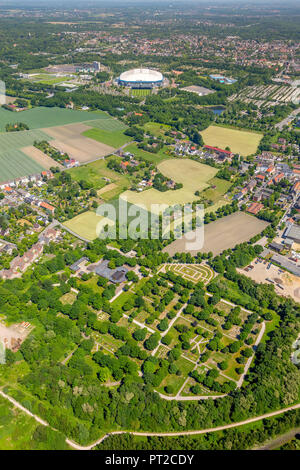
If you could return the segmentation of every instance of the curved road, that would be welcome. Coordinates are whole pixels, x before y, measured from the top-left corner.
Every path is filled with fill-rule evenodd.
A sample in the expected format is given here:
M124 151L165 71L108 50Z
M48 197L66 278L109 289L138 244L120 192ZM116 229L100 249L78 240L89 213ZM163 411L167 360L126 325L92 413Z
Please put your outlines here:
M97 446L107 438L113 435L128 434L139 436L148 436L171 437L193 435L197 435L219 431L237 427L271 417L279 415L291 410L300 408L300 402L299 404L293 405L283 409L268 413L263 415L238 422L212 428L199 430L175 432L140 432L120 431L116 431L106 434L95 442L87 446L82 446L71 440L66 437L66 443L76 450L90 450ZM37 416L32 413L14 399L0 390L0 395L10 401L15 406L36 420L36 421L45 426L49 426L49 424Z

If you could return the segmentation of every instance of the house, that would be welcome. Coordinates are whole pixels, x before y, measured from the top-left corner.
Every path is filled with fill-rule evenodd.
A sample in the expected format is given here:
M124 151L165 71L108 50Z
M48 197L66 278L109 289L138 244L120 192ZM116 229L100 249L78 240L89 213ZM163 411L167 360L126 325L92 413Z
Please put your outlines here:
M122 161L120 164L121 167L124 171L128 169L127 168L130 164L130 162L128 161Z
M44 202L40 202L39 205L41 208L47 210L45 211L52 213L50 214L54 214L55 210L55 207L51 205L46 202L42 201Z
M284 177L284 173L280 172L282 173L280 173L273 178L274 185L275 184L276 184L280 182Z
M210 146L208 145L204 145L203 149L207 150L211 151L211 152L216 154L219 156L224 157L230 159L233 157L233 153L230 151L229 151L215 147Z
M265 175L261 174L257 174L259 175L256 175L256 179L260 182L263 182L265 179Z
M75 262L69 267L71 271L76 272L80 271L84 265L88 262L88 258L86 257L82 257Z
M300 181L296 181L292 188L291 187L291 192L297 195L298 194L300 193Z
M73 159L65 159L63 163L63 164L66 168L70 168L77 167L80 165L78 161L72 158Z
M247 207L247 212L252 213L250 214L256 215L263 209L264 205L260 203L256 202L253 203L252 202L248 208Z

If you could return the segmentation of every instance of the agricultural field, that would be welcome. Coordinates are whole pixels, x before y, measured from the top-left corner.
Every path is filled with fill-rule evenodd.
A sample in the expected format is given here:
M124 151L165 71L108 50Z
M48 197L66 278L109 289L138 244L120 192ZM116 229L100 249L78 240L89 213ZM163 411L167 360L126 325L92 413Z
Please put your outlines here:
M252 103L259 107L259 108L263 107L267 108L281 104L288 103L299 103L300 97L300 89L294 86L272 84L272 85L249 86L244 89L237 94L232 95L229 99L229 101L241 100L247 103Z
M112 221L101 216L98 216L95 212L91 211L87 211L74 217L74 218L67 221L63 223L63 226L70 230L71 232L75 233L78 237L89 241L93 240L97 237L98 233L97 228L100 221L102 225L105 219L105 224L112 224Z
M103 112L91 112L61 108L37 107L17 113L0 108L0 131L4 133L6 124L22 121L23 123L27 124L30 129L38 129L75 123L94 121L93 126L100 125L103 120L103 129L113 128L120 125L118 121Z
M83 136L112 147L115 149L119 148L132 140L130 136L125 135L123 130L110 131L106 131L98 128L92 128L82 133Z
M233 153L237 153L243 156L251 155L255 153L260 142L263 136L259 133L244 131L218 126L209 126L208 128L201 132L201 134L206 145L217 147L224 149L228 146Z
M158 166L158 168L161 173L178 183L183 183L183 188L176 190L170 190L165 192L161 192L152 188L141 193L137 193L132 191L127 191L120 196L123 198L127 198L128 202L137 206L144 205L149 212L151 209L151 204L164 204L173 205L193 202L199 198L195 195L195 191L202 191L209 187L208 181L212 179L218 171L214 168L188 159L172 159L161 162Z
M159 272L166 272L171 271L185 279L190 281L196 283L200 281L204 283L204 284L208 284L214 277L214 273L212 269L208 266L204 264L199 265L187 264L175 264L167 264L163 265Z
M27 175L37 174L46 169L46 166L40 164L31 158L20 150L16 149L0 153L0 182L10 181L10 180Z
M70 158L73 158L81 163L85 163L110 154L114 151L114 148L103 143L97 142L80 134L89 128L86 125L81 123L76 123L63 126L53 127L43 129L55 140L52 140L51 145L58 150L68 154Z
M200 251L205 253L212 252L214 256L219 254L228 248L232 248L236 245L249 240L253 236L261 232L268 226L267 222L258 219L242 212L235 212L235 213L219 219L204 226L204 245L196 249L189 250L186 248L187 240L187 234L180 239L179 238L163 249L172 257L175 253L188 252L195 254Z

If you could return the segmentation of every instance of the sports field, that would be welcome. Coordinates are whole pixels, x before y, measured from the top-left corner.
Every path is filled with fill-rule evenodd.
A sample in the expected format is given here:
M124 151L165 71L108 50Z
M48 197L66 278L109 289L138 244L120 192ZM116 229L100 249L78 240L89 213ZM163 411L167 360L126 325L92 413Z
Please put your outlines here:
M143 97L147 96L151 94L151 90L149 89L132 89L131 91L131 95L134 96L139 97Z
M258 219L242 212L237 212L210 223L204 226L204 245L191 249L187 248L187 234L183 237L174 241L162 250L172 256L176 253L189 252L194 255L201 251L205 253L212 252L214 256L216 256L226 249L235 247L236 245L247 241L255 235L263 231L269 224L267 222ZM190 244L194 240L188 240Z
M197 283L201 280L204 284L208 284L214 277L214 273L212 269L207 266L203 264L199 265L189 264L165 264L159 271L164 272L171 271L187 280Z
M244 156L250 155L255 153L260 141L264 135L258 133L239 130L216 126L209 126L208 128L201 132L201 134L206 145L217 147L224 149L228 146L233 153L238 153Z
M84 239L89 240L94 240L98 235L97 228L99 223L105 220L105 223L109 224L113 224L113 222L106 218L98 215L94 212L90 211L87 211L63 223L63 227L64 226L76 234Z
M182 204L192 202L199 198L195 195L195 191L202 191L209 186L208 181L214 177L217 172L215 168L187 159L169 159L161 162L158 166L159 171L164 175L178 183L183 183L183 188L176 190L169 190L164 193L152 188L141 193L130 191L123 192L121 197L128 200L128 202L132 204L145 206L148 211L151 211L151 204L164 204L171 205Z

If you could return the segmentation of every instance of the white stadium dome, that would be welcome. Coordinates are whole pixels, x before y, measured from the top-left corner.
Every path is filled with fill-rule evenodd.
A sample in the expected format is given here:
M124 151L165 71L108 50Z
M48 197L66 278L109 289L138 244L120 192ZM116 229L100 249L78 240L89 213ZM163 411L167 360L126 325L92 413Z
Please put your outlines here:
M145 84L156 85L163 83L163 76L160 72L153 70L147 69L135 69L124 72L120 74L119 81L120 84L127 84L133 86L136 84L139 85Z

